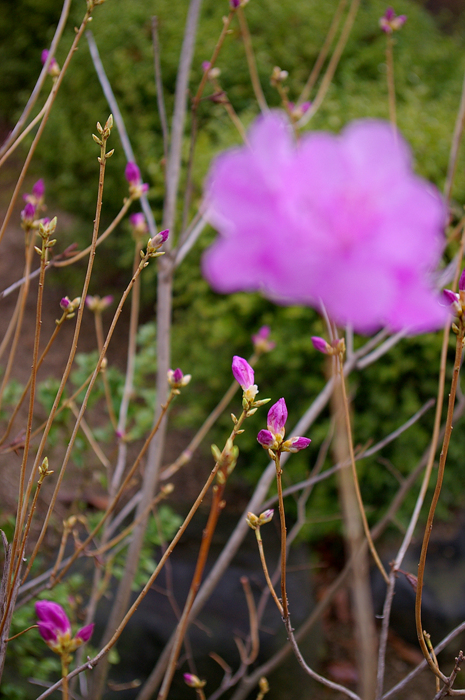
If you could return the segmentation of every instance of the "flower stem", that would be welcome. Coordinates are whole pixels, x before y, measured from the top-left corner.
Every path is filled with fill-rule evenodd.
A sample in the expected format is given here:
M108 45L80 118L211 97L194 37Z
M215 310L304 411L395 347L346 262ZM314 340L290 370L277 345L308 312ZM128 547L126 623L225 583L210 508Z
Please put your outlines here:
M366 516L360 489L357 473L350 421L350 415L345 383L342 352L337 359L337 368L340 378L341 395L344 413L346 428L347 442L356 496L363 524L365 534L371 552L377 566L387 585L389 585L389 578L380 559L375 547L370 531Z
M282 616L284 620L288 619L289 615L287 595L286 584L286 558L287 554L286 543L286 527L284 506L282 488L282 471L280 463L281 454L278 451L274 460L275 461L277 482L278 500L278 504L280 520L281 538L281 589L282 611Z
M444 681L446 680L428 650L422 627L421 612L422 593L427 552L433 525L434 516L442 486L449 445L451 440L453 414L458 383L463 349L463 341L465 333L464 319L460 316L456 344L456 349L446 422L445 431L439 462L437 480L426 524L418 568L418 577L415 610L415 618L419 643L426 660L432 671Z
M395 130L397 125L396 118L396 104L395 89L394 72L393 49L394 40L392 34L388 33L386 36L387 41L386 46L387 83L388 87L389 116L391 124Z
M257 541L259 552L261 562L266 581L271 594L277 606L282 617L283 615L283 607L280 602L276 593L272 582L270 578L268 568L266 562L260 528L261 527L257 526L255 533Z

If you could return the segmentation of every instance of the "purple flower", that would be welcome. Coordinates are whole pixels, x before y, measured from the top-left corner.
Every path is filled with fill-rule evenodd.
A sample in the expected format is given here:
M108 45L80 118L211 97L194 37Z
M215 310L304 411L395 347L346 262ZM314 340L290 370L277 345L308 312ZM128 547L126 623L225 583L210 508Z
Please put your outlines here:
M310 133L294 144L288 119L275 111L258 119L249 133L249 145L233 149L220 156L213 165L207 184L207 216L221 234L203 258L203 272L214 289L223 293L260 290L280 304L305 304L319 308L322 301L333 320L341 325L350 322L358 332L371 332L384 325L393 331L407 328L411 334L441 327L447 316L430 276L439 261L444 242L445 206L437 190L412 172L410 151L400 136L394 134L389 124L372 120L361 120L350 125L338 136L322 132Z
M53 56L49 64L48 72L50 76L55 77L59 75L60 69L56 60ZM41 54L41 62L44 66L49 56L49 50L44 49Z
M60 307L64 310L66 310L69 306L71 302L69 298L69 297L65 296L67 297L63 297L60 302Z
M45 188L44 181L41 177L33 186L32 191L33 196L39 199L43 198L45 193Z
M459 302L460 298L459 294L456 293L451 290L447 289L443 289L443 297L446 304L453 304L457 302Z
M76 640L80 640L82 642L80 643L85 643L90 640L91 636L92 636L94 627L94 623L92 623L82 628L76 633L75 638Z
M269 409L267 420L267 429L260 430L257 436L257 440L265 449L269 449L281 452L296 452L306 448L310 444L311 440L304 437L292 437L284 442L285 426L288 416L287 406L283 397Z
M29 224L33 222L35 215L37 206L29 201L25 206L25 207L21 212L21 217L23 222Z
M406 21L407 17L404 15L397 16L392 7L388 7L385 14L379 21L380 28L386 33L392 33L392 32L400 29Z
M209 71L211 67L211 63L208 61L203 61L201 65L203 73L204 72Z
M126 166L125 171L125 177L129 184L129 188L130 194L134 196L135 198L139 198L143 193L147 192L148 188L148 184L142 182L140 171L136 163L129 161Z
M130 214L129 220L134 232L137 236L141 236L145 235L148 231L148 226L144 215L142 212Z
M465 269L464 269L461 274L458 287L459 287L459 291L465 291Z
M168 238L169 234L169 228L158 233L152 237L149 243L149 247L154 251L159 249Z
M230 0L230 6L231 8L236 9L240 6L241 2L241 0Z
M64 610L59 604L49 601L38 601L35 605L36 613L38 620L39 633L50 648L57 653L61 654L73 651L91 638L93 632L94 624L88 625L78 631L73 639L71 635L71 624Z
M168 378L168 382L170 386L174 389L178 389L184 387L189 383L191 379L191 375L184 375L181 369L177 368L176 370L169 369L167 374Z
M253 402L258 391L258 387L254 383L254 370L246 360L238 356L234 356L232 363L232 374L243 390L244 397L249 402Z
M313 346L315 347L315 349L324 354L327 354L330 349L331 349L328 343L324 339L320 337L315 336L311 338Z
M269 340L270 332L270 326L262 326L257 333L252 335L252 340L254 347L255 352L264 353L269 352L275 348L276 344L275 342Z
M284 438L285 430L285 426L288 416L287 407L284 398L280 398L269 410L267 418L267 429L276 436L277 434Z

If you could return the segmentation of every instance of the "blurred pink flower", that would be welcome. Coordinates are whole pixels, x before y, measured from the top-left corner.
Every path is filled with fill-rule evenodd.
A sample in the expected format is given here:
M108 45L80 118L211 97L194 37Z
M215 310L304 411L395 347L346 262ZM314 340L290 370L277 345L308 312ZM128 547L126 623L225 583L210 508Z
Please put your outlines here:
M139 168L135 162L129 161L126 166L125 171L125 178L129 184L129 188L130 194L136 198L140 198L140 196L148 191L149 187L147 183L142 183L142 180Z
M338 136L323 132L309 133L294 144L288 120L281 113L275 112L258 119L250 130L249 145L233 149L220 156L213 165L207 184L208 218L221 234L203 258L203 272L214 289L223 293L259 290L280 304L305 304L319 308L322 301L330 315L339 324L350 322L358 332L370 332L384 325L393 331L407 328L411 333L437 329L445 320L448 311L441 305L430 275L439 262L444 240L445 207L436 189L413 173L409 148L387 123L371 120L355 121Z
M379 23L381 29L386 33L391 33L400 29L406 21L407 19L406 15L396 15L392 7L388 7L386 11L384 16L380 18Z

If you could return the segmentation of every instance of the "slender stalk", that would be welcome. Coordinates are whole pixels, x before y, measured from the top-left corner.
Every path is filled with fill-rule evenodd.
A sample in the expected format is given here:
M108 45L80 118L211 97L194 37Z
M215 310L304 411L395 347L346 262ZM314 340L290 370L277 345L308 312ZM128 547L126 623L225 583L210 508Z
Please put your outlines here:
M16 139L10 147L4 154L0 159L0 169L27 135L40 121L43 117L47 110L48 104L48 100L36 116Z
M114 494L120 483L123 472L126 465L127 445L124 439L125 434L130 400L133 393L133 387L135 366L137 331L139 320L140 296L140 277L134 285L131 297L131 305L129 329L127 362L123 394L120 405L118 421L115 427L119 438L117 463L112 478L110 490L110 497ZM135 245L134 254L133 271L135 272L139 263L140 257L141 245L140 241L136 241Z
M256 527L255 531L259 552L261 562L267 585L270 592L277 606L281 616L283 617L283 608L274 589L274 587L269 575L268 567L267 567L261 534L260 527Z
M388 92L389 114L390 122L394 129L397 129L396 112L396 100L395 91L394 68L393 49L394 41L392 33L386 33L386 55L387 77Z
M115 413L113 407L113 403L110 388L106 371L108 365L103 364L101 368L101 375L104 387L104 391L106 404L110 421L114 430L117 428L117 423ZM103 333L102 314L101 310L97 308L94 312L94 319L98 350L101 354L104 342L103 337Z
M286 529L285 514L282 490L282 470L280 462L281 453L277 452L274 461L275 461L277 485L279 515L280 519L281 541L281 556L280 560L281 564L281 592L282 614L283 620L286 621L289 617L288 603L286 585L286 560L287 556L286 539L287 532Z
M389 584L389 578L380 559L371 536L368 522L366 516L360 489L356 467L351 428L350 421L350 414L345 384L342 354L338 356L337 363L337 368L340 378L340 385L342 402L346 427L347 444L349 452L350 462L357 501L363 524L363 528L368 542L369 547L375 562L386 583Z
M427 552L433 525L434 515L441 491L447 457L452 431L452 426L454 407L458 384L463 347L463 340L465 331L463 315L459 320L456 344L456 350L446 422L446 427L439 462L437 480L426 524L418 568L418 578L415 607L415 618L419 643L426 660L433 673L445 682L445 677L434 662L428 650L423 633L421 617L421 607L424 576Z
M347 0L340 0L324 42L313 68L307 81L297 102L297 105L300 105L309 99L312 90L319 76L340 23L341 17L346 5Z
M301 127L308 123L320 107L325 97L333 78L343 51L347 42L359 8L360 0L352 0L342 31L322 80L315 98L310 108L298 122L298 126Z
M258 104L262 113L266 113L269 109L261 86L256 64L251 37L245 13L243 7L240 5L237 10L238 17L247 61L253 89Z

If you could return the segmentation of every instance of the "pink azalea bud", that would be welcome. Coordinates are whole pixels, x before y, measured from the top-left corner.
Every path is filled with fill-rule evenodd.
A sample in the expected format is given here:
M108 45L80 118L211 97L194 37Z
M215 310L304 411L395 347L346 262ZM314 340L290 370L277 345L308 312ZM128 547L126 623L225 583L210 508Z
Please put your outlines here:
M303 437L291 437L282 444L282 450L288 452L294 452L294 453L307 448L310 444L311 440L307 438Z
M71 302L70 301L69 297L65 296L67 297L62 298L60 302L60 307L64 310L66 310L69 306Z
M327 354L330 347L328 343L322 338L320 337L315 336L311 338L313 346L315 347L315 349L324 354Z
M230 0L230 4L231 8L236 9L240 6L241 2L241 0Z
M199 679L196 675L188 673L184 673L183 676L185 682L189 687L196 688L202 688L206 685L206 681L202 680Z
M36 210L36 206L30 202L28 202L25 207L23 211L21 213L22 219L25 221L33 221Z
M254 370L245 359L238 356L234 356L232 363L232 372L234 377L238 382L244 391L246 390L254 384Z
M169 228L158 233L151 239L150 244L152 248L156 249L160 248L163 243L168 239L169 233Z
M56 76L59 74L60 70L57 62L54 57L50 60L48 71L49 75ZM49 56L49 50L44 49L41 54L41 62L44 66Z
M144 215L142 212L130 214L129 221L135 234L142 236L148 232L148 226Z
M92 623L82 628L77 632L75 636L76 640L80 640L82 644L83 644L90 640L91 637L93 633L94 627L94 623Z
M59 604L49 601L38 601L35 605L35 609L38 620L39 632L46 643L53 649L58 645L62 637L70 638L71 632L71 626L68 618L64 610Z
M263 447L267 449L271 449L276 446L275 443L275 437L269 430L263 429L259 431L257 436L257 440Z
M451 290L447 289L443 289L443 295L444 301L448 304L452 304L456 302L460 299L459 295Z
M191 375L184 375L181 369L177 368L174 372L172 369L168 370L167 376L169 385L174 389L178 389L184 387L189 383L191 379Z
M285 433L285 426L288 416L288 412L284 398L280 398L269 410L267 418L267 426L269 431L274 435L283 437Z
M44 181L41 177L34 185L32 189L32 194L38 199L44 198L43 197L45 192L45 188Z
M125 171L125 177L129 184L133 184L137 185L141 182L141 178L140 171L136 163L129 161L126 166Z
M201 65L203 72L204 72L208 71L211 67L211 63L208 61L203 61Z
M459 291L465 291L465 269L464 269L461 274L458 287L459 287Z
M277 343L269 340L270 330L269 326L262 326L256 334L252 335L252 341L256 352L264 353L273 350Z
M259 523L260 525L265 524L271 521L274 515L274 509L267 509L267 510L261 513L259 517Z
M392 33L392 32L400 29L408 18L404 15L397 16L392 7L388 7L385 14L379 21L380 28L386 33Z

